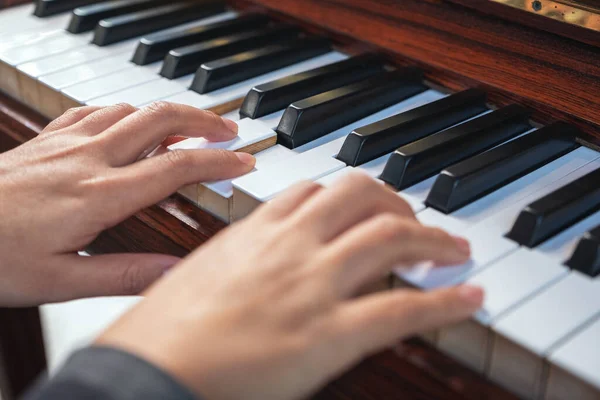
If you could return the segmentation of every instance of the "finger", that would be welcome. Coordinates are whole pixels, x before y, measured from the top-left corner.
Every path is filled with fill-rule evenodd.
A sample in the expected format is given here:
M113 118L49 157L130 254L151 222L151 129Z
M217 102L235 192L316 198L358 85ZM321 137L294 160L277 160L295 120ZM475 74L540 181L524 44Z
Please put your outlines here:
M139 158L141 154L156 147L167 137L173 135L188 137L203 137L211 141L225 141L233 139L237 134L237 124L230 120L222 118L211 112L185 105L163 102L157 102L134 113L113 126L102 134L109 149L114 149L113 156L115 167L131 163Z
M425 332L467 319L482 306L484 294L481 288L469 286L459 286L427 292L405 289L388 291L359 298L346 303L337 310L331 320L335 333L349 341L348 346L357 351L356 357L361 357L383 349L394 344L399 340L416 334Z
M114 170L118 187L113 189L115 194L121 198L110 203L119 209L111 209L109 204L105 210L107 214L125 216L156 203L170 195L183 186L188 184L235 178L251 171L255 163L254 157L246 153L238 153L217 149L213 150L182 150L170 151L164 154L142 160L131 165Z
M57 272L51 286L54 291L50 296L58 301L62 301L85 297L123 295L137 295L158 279L178 262L179 258L167 255L153 254L113 254L88 256L81 256L74 254L65 256L60 260L61 264L56 267Z
M298 210L298 214L322 241L328 241L357 224L377 214L386 212L393 213L414 219L414 214L410 206L396 194L384 186L379 184L372 178L363 173L352 173L341 179L339 183L321 192L303 204Z
M257 215L263 212L274 219L278 219L286 217L298 208L302 204L321 190L324 188L315 182L305 181L295 185L274 199L260 207L255 214Z
M71 130L90 136L97 135L138 110L137 108L125 103L115 105L103 107L87 116L71 126Z
M332 242L327 251L327 255L332 261L328 263L329 267L337 271L333 276L336 288L342 297L349 296L361 287L370 283L388 274L394 268L400 266L408 266L425 261L430 261L443 265L451 265L466 262L470 254L468 242L461 238L456 238L437 228L426 227L414 220L388 213L379 215L359 224Z
M95 106L84 106L82 107L78 107L72 108L68 110L60 116L51 122L42 130L41 134L43 134L59 130L70 126L80 121L89 115L96 111L100 110L103 107Z

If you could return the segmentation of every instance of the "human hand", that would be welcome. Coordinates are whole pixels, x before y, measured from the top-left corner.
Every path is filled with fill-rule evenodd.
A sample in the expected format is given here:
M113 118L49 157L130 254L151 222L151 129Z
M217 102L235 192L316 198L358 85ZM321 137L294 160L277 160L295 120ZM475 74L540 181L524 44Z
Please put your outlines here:
M137 211L163 199L185 184L239 176L251 170L254 164L253 156L217 150L190 150L170 152L152 157L145 157L169 135L200 137L215 141L231 140L236 134L238 126L211 113L186 106L159 102L140 110L128 105L105 107L85 107L72 109L46 127L38 137L0 156L0 306L23 306L90 296L137 294L161 275L170 266L179 261L176 257L154 254L116 254L86 257L77 256L77 252L93 241L101 231L115 225Z
M481 306L483 294L480 288L456 287L427 292L399 289L358 296L365 286L387 275L395 267L427 260L440 264L462 263L470 257L467 241L418 223L408 205L395 194L363 175L355 175L327 190L315 184L301 184L256 210L251 216L223 231L184 260L146 293L147 297L96 340L98 345L118 347L141 357L166 371L204 398L215 400L271 400L295 399L307 396L366 356L392 345L402 338L467 318Z

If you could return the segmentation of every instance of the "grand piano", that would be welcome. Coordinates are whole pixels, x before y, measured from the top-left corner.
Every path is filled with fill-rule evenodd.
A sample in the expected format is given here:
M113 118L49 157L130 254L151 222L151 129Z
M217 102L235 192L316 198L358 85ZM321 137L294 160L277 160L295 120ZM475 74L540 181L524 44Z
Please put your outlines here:
M47 122L72 106L126 102L140 107L163 99L212 110L239 121L240 138L222 147L255 153L258 170L237 180L190 186L103 233L86 251L93 253L145 251L184 255L298 180L311 179L327 186L350 170L359 170L389 185L412 206L420 220L466 236L472 242L473 258L468 264L451 268L399 271L378 289L409 286L425 290L466 281L483 286L487 293L485 307L469 321L399 343L396 347L368 359L324 388L315 399L600 399L600 212L600 7L595 0L304 0L199 0L191 2L70 0L0 0L0 152L36 136ZM3 400L17 398L47 365L38 309L0 309L0 386ZM172 140L172 150L214 146L202 140Z

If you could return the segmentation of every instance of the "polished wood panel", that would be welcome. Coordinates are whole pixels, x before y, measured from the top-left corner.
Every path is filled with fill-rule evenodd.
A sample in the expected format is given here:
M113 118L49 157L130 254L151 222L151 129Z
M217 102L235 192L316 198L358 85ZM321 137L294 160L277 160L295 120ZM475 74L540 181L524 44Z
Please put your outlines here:
M454 90L470 87L480 87L490 92L490 100L497 105L517 102L535 110L534 119L546 123L555 120L566 120L580 127L586 134L585 139L600 145L600 48L551 34L545 31L523 26L446 1L438 0L405 0L401 1L377 0L305 0L301 2L293 0L236 0L239 6L253 7L260 6L283 18L294 18L313 30L328 34L339 41L347 43L353 38L363 41L388 54L399 64L414 64L424 69L428 80Z

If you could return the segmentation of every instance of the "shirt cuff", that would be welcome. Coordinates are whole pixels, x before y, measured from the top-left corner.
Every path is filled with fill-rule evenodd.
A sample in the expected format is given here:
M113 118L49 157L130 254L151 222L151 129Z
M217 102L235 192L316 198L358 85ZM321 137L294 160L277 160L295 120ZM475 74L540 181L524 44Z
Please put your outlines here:
M77 351L71 356L59 372L51 379L25 398L31 400L62 399L84 398L89 399L126 400L140 399L149 400L199 400L192 392L169 375L148 362L134 355L117 349L106 347L91 347Z

